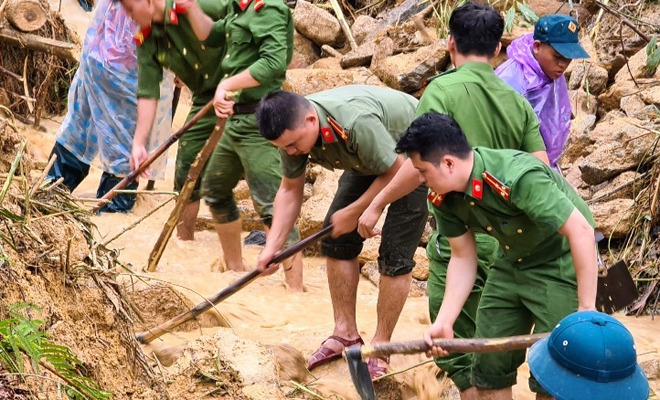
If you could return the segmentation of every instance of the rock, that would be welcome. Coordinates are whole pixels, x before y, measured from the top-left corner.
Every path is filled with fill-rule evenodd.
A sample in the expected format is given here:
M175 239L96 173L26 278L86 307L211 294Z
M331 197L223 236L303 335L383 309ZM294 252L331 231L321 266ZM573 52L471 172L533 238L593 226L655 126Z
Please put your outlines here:
M255 211L253 203L251 199L237 201L237 205L239 212L241 216L242 226L242 230L249 232L255 230L264 230L264 225L258 213Z
M605 90L609 78L608 71L604 68L592 63L585 61L580 62L574 61L575 65L571 74L568 83L569 89L589 89L589 94L597 96Z
M642 180L636 180L641 174L634 171L628 171L621 174L609 182L606 183L593 194L592 198L597 199L604 195L609 195L602 200L610 200L622 198L633 199L635 194L642 188ZM616 188L623 186L624 184L628 184L624 187L611 194L610 193Z
M293 59L290 65L292 69L295 62L295 68L305 68L319 59L320 55L320 50L318 46L297 31L294 30L294 50Z
M374 42L369 42L362 45L355 51L351 51L342 57L340 64L343 68L349 68L353 67L360 66L370 65L373 57L376 46Z
M381 15L386 12L381 13L377 17L380 22L367 36L364 40L366 41L379 35L384 30L391 26L404 24L408 19L416 15L429 5L424 2L417 0L406 0L401 2L394 8L387 11L385 15Z
M651 105L655 105L660 104L660 86L656 85L644 90L640 94L640 98L647 104Z
M362 266L360 272L364 276L377 287L379 286L380 274L378 268L378 263L375 261L369 261Z
M644 109L646 105L642 100L639 95L635 94L636 95L626 96L620 99L620 105L621 109L625 112L628 117L633 118L638 118L642 117Z
M250 190L246 180L242 179L238 183L236 187L234 188L233 192L235 200L240 201L238 200L243 200L250 199L251 197Z
M413 277L411 284L410 290L408 296L409 297L415 298L419 297L426 296L428 295L427 288L427 282L425 281L418 280L414 278Z
M339 177L343 171L330 171L326 169L321 169L318 173L313 188L311 197L303 204L298 224L300 232L301 238L305 238L319 231L322 227L325 216L333 199L336 192ZM317 244L307 249L304 254L320 254L320 244L318 241Z
M660 377L660 356L657 351L651 351L638 355L638 363L643 371L648 380L654 380Z
M427 281L429 276L429 262L426 256L426 249L422 247L418 247L416 250L413 258L416 264L413 269L412 274L413 278L422 281Z
M364 15L359 15L355 20L351 27L351 31L357 44L360 45L363 43L367 36L375 31L378 26L378 21L371 17Z
M639 94L640 99L644 101L651 100L656 97L654 89L657 90L657 86L648 88L648 84L637 88L630 75L632 73L636 80L642 79L651 80L660 80L660 68L658 68L652 76L649 76L645 68L647 56L645 48L635 54L629 59L628 63L630 70L623 68L617 72L614 78L614 84L606 91L600 95L598 99L602 107L606 110L610 110L619 109L621 98L635 94Z
M611 179L623 172L634 169L641 163L644 158L649 156L649 150L653 148L655 136L647 131L634 125L643 126L644 122L639 120L618 117L610 113L607 118L601 121L589 135L594 142L594 151L586 157L579 165L582 174L582 178L587 184L596 185Z
M382 87L386 88L382 81L368 69L364 67L358 67L346 70L353 74L353 84L358 84L374 86Z
M325 58L321 58L314 63L308 68L315 69L339 70L343 70L340 64L340 58L334 57L329 57Z
M502 45L502 49L499 53L506 55L506 48L510 45L512 41L528 33L533 33L534 27L530 25L524 27L517 24L514 24L511 32L509 33L505 31L502 36L501 41Z
M296 30L319 46L326 45L337 46L342 44L345 40L345 38L338 21L332 14L304 0L298 0L295 8L293 12L293 19Z
M321 91L331 89L336 87L348 85L353 83L353 73L349 71L342 71L319 69L291 69L286 71L286 80L282 86L283 90L292 91L304 96Z
M634 213L633 207L635 202L631 199L617 199L606 202L603 202L590 205L590 209L596 222L596 229L602 232L605 237L611 237L617 239L624 238L629 232L631 228L631 224Z
M562 165L569 163L573 163L579 156L586 156L589 152L589 146L595 142L589 136L589 131L596 124L597 100L595 96L590 96L582 90L572 90L568 92L571 99L572 112L575 117L571 122L570 131L561 161Z
M443 43L435 43L437 44L423 47L412 53L408 54L401 54L389 57L383 60L372 67L372 71L387 85L392 88L406 92L412 92L421 88L425 83L426 79L438 73L446 64L449 58L448 52L446 51Z
M427 222L419 244L421 247L425 247L428 245L430 237L433 231L432 227L431 227L429 222ZM431 218L433 217L428 217Z
M324 57L333 57L340 58L344 55L342 53L332 47L328 45L325 45L321 46L321 56Z
M581 172L577 164L584 159L581 156L576 162L570 165L565 173L565 178L573 188L583 200L588 200L592 198L593 191L590 186L583 181L581 177Z
M360 265L364 265L372 261L377 261L379 253L380 239L379 237L370 238L365 240L364 244L363 249L358 257Z

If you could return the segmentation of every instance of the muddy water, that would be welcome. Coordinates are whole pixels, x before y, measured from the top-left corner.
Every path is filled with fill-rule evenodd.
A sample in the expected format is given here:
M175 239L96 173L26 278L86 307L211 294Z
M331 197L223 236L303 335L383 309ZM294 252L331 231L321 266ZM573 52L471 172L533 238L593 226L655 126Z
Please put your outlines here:
M305 293L293 294L284 289L282 272L257 280L216 307L238 336L268 345L296 349L306 357L331 333L333 327L332 310L325 274L324 259L305 258ZM223 289L240 277L241 273L223 272L221 250L217 238L212 231L197 232L195 242L182 242L172 238L156 272L147 274L141 271L172 207L171 203L116 240L111 244L121 250L120 260L136 273L172 283L195 304ZM403 381L403 399L436 399L448 388L447 383L435 380L437 369L431 362L399 375L399 379ZM357 399L344 361L337 361L316 369L307 381L314 381L309 387L327 396L333 395L347 399ZM107 214L93 218L99 227L100 237L111 237L167 199L167 195L141 195L133 214ZM427 315L427 298L408 299L394 334L393 340L411 340L420 338L430 321ZM644 317L639 319L619 316L636 337L639 355L660 351L660 322ZM368 341L375 329L377 290L369 281L362 279L359 286L357 318L361 335ZM45 162L54 141L54 135L61 118L43 122L45 128L40 131L29 129L24 132L32 146L31 150L37 161ZM145 349L174 354L179 347L203 334L212 335L217 328L205 328L188 332L175 332L164 336ZM83 12L76 0L62 0L62 10L83 39L89 15ZM428 360L423 355L405 356L393 355L391 361L392 370L402 370ZM101 172L93 168L91 174L75 192L78 197L93 197ZM520 383L513 388L516 399L533 399L527 388L528 369L525 364L519 371ZM172 148L168 154L167 179L157 183L157 190L171 190L175 152ZM181 127L190 104L189 97L184 95L175 119L174 128ZM255 246L246 246L243 253L247 263L253 265L260 248ZM300 355L293 354L288 370L300 369ZM59 7L59 0L51 0L53 8ZM659 388L656 380L652 384L657 393ZM202 208L201 215L208 215L208 209ZM122 279L129 280L126 274Z

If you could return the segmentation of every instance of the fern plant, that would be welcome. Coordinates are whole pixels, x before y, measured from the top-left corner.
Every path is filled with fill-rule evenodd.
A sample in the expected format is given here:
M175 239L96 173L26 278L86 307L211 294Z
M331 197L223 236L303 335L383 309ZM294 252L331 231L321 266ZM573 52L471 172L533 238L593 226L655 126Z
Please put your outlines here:
M86 371L82 363L71 351L68 347L58 345L50 341L47 334L42 329L43 321L25 317L21 311L28 309L39 310L36 306L23 303L15 303L10 308L10 319L0 320L0 365L9 372L20 375L26 374L24 356L27 356L35 375L39 375L40 368L42 367L53 373L63 381L66 393L71 399L77 400L88 399L101 400L111 398L111 393L102 390L98 384L84 375Z

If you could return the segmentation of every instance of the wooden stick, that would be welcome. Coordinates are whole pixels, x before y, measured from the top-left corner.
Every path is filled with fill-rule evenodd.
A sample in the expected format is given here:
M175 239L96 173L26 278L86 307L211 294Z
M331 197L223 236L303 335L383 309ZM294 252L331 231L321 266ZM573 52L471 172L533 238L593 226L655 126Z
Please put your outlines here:
M107 240L103 244L103 246L106 246L113 241L128 231L132 229L144 220L156 212L167 204L175 198L171 197L150 211L145 215L127 227L126 227L119 233L113 237Z
M487 339L483 338L473 339L440 339L434 340L434 345L440 347L449 352L454 353L480 353L506 351L525 349L529 347L536 342L548 336L549 332L540 334L523 335L500 338ZM361 353L362 359L384 356L392 354L415 354L425 352L429 350L429 345L423 340L406 342L389 343L373 346L366 345L361 347Z
M42 52L53 55L66 60L77 62L79 61L79 49L76 45L52 39L44 38L35 34L21 33L8 28L0 28L0 39L15 45L32 50Z
M247 285L255 279L261 274L261 270L255 269L241 278L206 301L198 304L192 309L160 325L145 332L139 334L135 337L141 344L147 344L174 328L196 317L229 297ZM313 235L306 238L287 248L275 256L268 264L278 264L320 240L332 232L332 225L330 225Z
M605 4L600 1L595 0L595 3L602 9L620 18L621 22L628 26L644 40L648 43L650 42L650 38L646 35L636 26L621 13L611 8Z
M336 0L330 0L333 9L335 13L341 27L350 45L352 51L358 50L358 46L345 19L343 12L340 6Z
M226 122L226 118L219 118L214 130L202 149L197 155L187 174L186 180L177 198L176 204L164 226L163 229L148 258L147 271L151 272L155 271L170 238L175 228L179 221L184 209L193 193L198 179L201 174L206 163L222 136Z
M124 188L133 181L144 171L175 142L193 125L198 122L201 118L213 108L213 101L210 101L175 133L171 136L153 152L149 156L137 169L133 171L102 197L101 200L109 200L116 196L116 191ZM93 214L102 207L104 203L100 203L91 210Z
M0 66L0 71L3 72L16 79L20 82L23 82L23 77L9 70L4 68L5 67Z
M48 173L48 172L52 167L57 159L57 155L53 154L49 160L47 164L38 178L29 192L29 196L32 197L38 188L42 185L45 178Z
M175 191L165 191L143 190L132 190L114 189L117 194L129 194L156 195L170 195L175 196L179 195L179 193Z

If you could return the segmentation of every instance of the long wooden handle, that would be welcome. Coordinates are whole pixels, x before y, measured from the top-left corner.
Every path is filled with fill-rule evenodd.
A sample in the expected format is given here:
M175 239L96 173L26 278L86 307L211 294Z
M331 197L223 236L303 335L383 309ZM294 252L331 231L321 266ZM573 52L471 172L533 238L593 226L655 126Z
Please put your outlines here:
M531 346L536 342L548 336L549 332L540 334L524 335L490 339L481 338L477 339L438 339L433 341L435 345L451 353L483 353L505 351L519 350L527 348ZM416 340L418 341L388 343L374 346L362 346L361 353L363 359L389 355L392 354L415 354L425 352L429 350L429 346L424 340Z
M116 190L120 190L124 188L132 182L143 172L175 142L207 113L213 108L213 101L210 101L178 130L172 135L155 150L151 153L150 153L148 157L139 167L124 178L101 198L98 204L90 210L93 213L97 212L100 208L117 195Z
M261 274L261 270L255 269L241 278L206 301L200 303L193 308L158 326L137 335L136 338L140 343L147 344L172 329L196 317L229 297L250 283ZM277 264L292 256L321 239L330 234L332 230L332 224L317 233L306 238L287 248L272 258L269 264Z
M216 146L223 134L226 122L226 118L218 118L217 122L211 135L208 139L190 167L183 187L177 197L177 201L156 242L148 258L147 269L148 272L154 272L164 252L168 242L174 230L180 219L184 209L195 189L196 184L207 162Z

